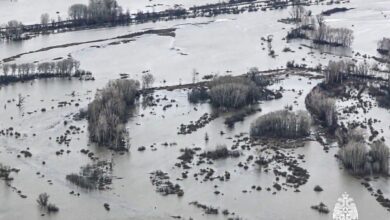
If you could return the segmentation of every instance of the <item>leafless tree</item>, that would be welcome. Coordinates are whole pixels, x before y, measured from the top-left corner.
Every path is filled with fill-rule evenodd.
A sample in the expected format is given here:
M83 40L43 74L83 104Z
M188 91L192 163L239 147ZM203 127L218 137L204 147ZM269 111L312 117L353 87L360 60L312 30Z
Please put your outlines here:
M149 72L147 72L142 75L142 85L143 89L145 89L150 88L153 84L155 80L154 75Z
M41 15L41 24L45 26L48 25L49 21L50 21L50 17L48 13L45 13Z

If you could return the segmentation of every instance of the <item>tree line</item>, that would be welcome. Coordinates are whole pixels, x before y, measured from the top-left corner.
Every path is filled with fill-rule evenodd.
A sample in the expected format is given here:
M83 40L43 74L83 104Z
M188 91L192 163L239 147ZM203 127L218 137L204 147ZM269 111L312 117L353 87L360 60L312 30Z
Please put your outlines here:
M288 5L289 0L268 1L266 6L257 5L254 0L231 0L224 2L195 6L186 9L176 5L172 8L156 12L140 11L131 15L129 10L125 10L118 4L116 0L89 0L88 4L73 4L68 9L68 18L64 19L59 16L51 19L48 13L41 14L41 20L40 24L24 25L20 22L15 20L10 21L0 29L0 36L10 40L22 40L30 38L33 34L48 33L55 30L70 30L87 26L112 25L117 25L135 23L139 23L151 21L168 20L180 18L211 17L221 14L238 14L247 11L251 12L256 11L260 8L265 11L267 7L274 8L280 8Z
M0 77L0 84L15 82L20 81L29 80L37 78L58 77L83 76L81 75L91 75L91 73L80 69L80 62L72 58L68 58L60 61L49 62L35 63L23 63L19 64L13 63L4 63L2 66L2 70L3 74Z
M311 11L307 11L302 5L298 4L294 4L290 12L290 18L284 20L286 21L296 23L296 27L287 33L287 39L299 38L304 39L311 39L314 43L319 44L323 44L327 45L336 46L350 47L352 44L354 39L352 30L347 28L334 28L326 25L323 15L321 14L313 16Z

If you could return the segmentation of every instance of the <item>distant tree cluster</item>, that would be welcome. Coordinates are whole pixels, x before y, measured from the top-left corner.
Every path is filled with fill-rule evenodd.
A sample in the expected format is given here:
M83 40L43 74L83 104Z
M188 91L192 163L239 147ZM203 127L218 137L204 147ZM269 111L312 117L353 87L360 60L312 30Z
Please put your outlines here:
M324 71L325 81L326 84L331 85L343 83L344 80L349 76L354 76L362 78L368 77L370 73L370 66L365 62L355 63L351 61L339 60L341 61L329 61L328 66L326 67Z
M69 17L74 20L85 20L97 22L111 22L116 21L119 17L124 16L122 7L118 5L117 0L90 0L88 5L82 4L74 4L69 7L68 12ZM127 13L129 17L129 13L127 12Z
M122 150L128 148L128 133L124 124L128 118L128 108L132 106L137 96L140 85L139 81L122 79L123 80L118 80L110 81L105 88L97 92L95 99L88 105L88 128L90 140L99 144L100 145L104 145L115 150Z
M9 22L5 25L6 31L5 29L4 37L7 39L17 40L21 40L22 39L23 29L23 24L20 22L16 20L10 20L12 21L7 21Z
M210 89L209 94L211 101L211 103L217 107L232 108L238 108L250 104L254 103L258 99L259 91L255 83L248 79L229 76L224 76L214 79L210 84Z
M80 65L80 62L72 58L68 58L60 61L52 62L46 62L35 64L37 63L24 63L20 64L12 63L13 64L5 63L2 65L2 69L3 75L0 75L0 83L6 83L26 80L38 78L51 77L51 76L66 77L76 75L87 74L91 74L86 72L79 69Z
M290 15L291 17L286 21L293 21L297 27L292 30L288 32L287 39L301 38L306 39L310 37L305 31L310 31L311 38L314 43L321 44L336 46L351 47L354 38L352 30L347 28L333 28L325 24L325 22L322 14L316 16L312 16L311 12L304 9L302 5L298 4L294 4L292 8Z
M311 119L307 112L300 111L296 112L292 112L285 110L279 110L281 111L272 112L265 115L261 116L255 121L251 124L250 133L251 137L257 138L266 137L291 138L298 138L308 136L310 132Z
M383 39L378 42L378 46L377 51L382 54L388 55L390 51L390 38L386 38L384 37Z
M371 144L367 146L363 138L360 134L356 135L354 131L351 131L348 140L347 144L340 149L338 154L345 167L353 173L356 174L380 174L389 175L389 158L390 154L388 146L386 146L384 142L380 141L376 141Z
M320 44L327 44L337 46L341 46L350 47L352 44L354 38L353 36L353 32L351 29L345 28L333 28L328 26L324 24L321 24L315 31L313 35L314 35L314 42Z
M336 128L338 122L336 105L335 104L335 100L326 96L319 88L315 88L308 94L305 101L307 109L313 114L320 120L323 121L326 126L330 128Z

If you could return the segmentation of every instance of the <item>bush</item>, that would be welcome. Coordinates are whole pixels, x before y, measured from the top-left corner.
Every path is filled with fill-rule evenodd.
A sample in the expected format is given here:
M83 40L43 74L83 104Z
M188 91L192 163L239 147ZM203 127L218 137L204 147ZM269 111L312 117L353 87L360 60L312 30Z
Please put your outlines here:
M111 148L118 150L126 149L126 138L128 135L124 124L127 120L128 116L128 108L133 105L138 94L139 86L139 82L134 80L123 80L110 81L106 87L102 90L97 92L95 99L88 106L88 128L90 140L101 145L107 145Z
M220 159L224 159L229 157L233 157L236 158L240 156L240 152L238 151L232 151L228 150L226 145L217 145L215 150L211 151L207 151L201 154L200 153L200 157L204 157L206 158L215 160Z
M384 142L380 141L376 141L372 143L370 147L365 146L365 141L363 133L353 130L348 132L348 143L343 147L339 151L339 156L345 167L350 170L355 174L372 174L370 173L389 175L389 158L390 154L388 146L386 146Z
M389 54L390 50L390 38L384 38L378 42L378 46L377 51L382 54L387 55Z
M339 156L343 163L346 168L350 170L355 174L359 174L364 172L365 168L367 149L363 142L358 142L354 140L350 141L349 141L347 145L339 150Z
M375 173L381 173L386 175L389 174L389 158L390 154L388 146L386 146L384 142L380 141L376 141L371 145L371 149L369 153L369 154L372 160L373 166L372 166L374 174Z
M48 213L53 213L54 211L54 213L59 211L59 208L54 204L51 203L47 205L47 209Z
M9 181L13 179L13 178L10 177L10 175L12 171L11 167L7 166L4 165L0 163L0 179L2 179L6 181Z
M306 105L306 106L311 113L315 115L318 119L324 122L326 126L330 128L334 128L337 127L337 123L338 121L337 116L337 112L335 102L335 100L326 96L327 95L323 94L319 88L314 88L307 96L305 101Z
M190 103L197 103L202 102L208 99L209 99L209 95L206 87L196 87L192 89L190 90L192 91L188 92L188 99Z
M46 193L42 193L38 196L37 203L40 205L38 206L45 207L46 207L48 203L49 195Z
M104 189L104 186L111 184L112 180L111 172L112 170L112 163L104 161L100 161L95 164L85 166L80 168L80 173L78 174L73 173L66 176L66 179L72 183L82 188L89 189L89 190L100 189Z
M217 107L232 108L237 108L242 107L246 105L254 103L257 99L259 94L256 84L248 79L238 77L226 76L222 76L224 77L219 77L213 80L210 85L210 91L209 93L212 104Z
M279 110L281 111L272 112L265 115L259 117L256 121L251 124L250 133L251 137L259 138L264 137L273 137L292 138L296 138L308 136L310 133L310 126L311 122L310 118L308 114L302 111L295 112L290 112L286 110Z

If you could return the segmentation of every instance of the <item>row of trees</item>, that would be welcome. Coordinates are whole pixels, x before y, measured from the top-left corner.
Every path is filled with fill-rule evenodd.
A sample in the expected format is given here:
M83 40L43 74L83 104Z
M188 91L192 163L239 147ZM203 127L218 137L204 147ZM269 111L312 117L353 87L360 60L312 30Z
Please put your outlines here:
M71 76L80 74L79 66L80 68L80 62L72 58L68 58L60 61L52 62L46 62L35 64L37 63L24 63L20 64L12 63L13 64L5 63L2 65L2 69L3 75L0 75L0 83L7 83L17 81L21 81L35 78L56 76L63 77Z
M324 16L321 14L313 17L311 11L306 11L302 5L298 4L294 4L290 12L290 16L289 20L296 23L297 27L290 32L289 31L288 37L289 39L294 38L308 38L305 32L307 31L311 31L311 38L314 43L321 44L325 44L337 46L341 46L350 47L354 39L352 30L347 28L333 28L325 24Z
M90 0L88 5L82 4L74 4L68 8L68 13L69 17L74 20L87 20L97 22L112 22L118 20L119 17L125 16L130 17L129 10L124 15L122 7L118 4L116 0Z
M324 71L325 81L326 84L331 85L343 83L344 80L349 76L355 76L363 78L368 77L370 73L370 68L369 64L365 62L356 63L352 61L339 60L341 61L329 61L328 65L325 69Z
M9 20L5 26L5 28L6 28L3 34L6 39L19 40L21 40L24 31L23 30L23 24L20 22L16 20L11 20L10 22Z
M311 119L307 112L300 111L296 112L292 112L285 110L279 110L281 111L272 112L267 114L260 117L255 121L251 124L250 133L251 137L257 138L266 137L298 138L308 136L310 132Z
M353 36L353 32L351 29L345 28L333 28L328 26L324 24L322 24L314 31L313 36L313 40L315 43L322 44L328 44L336 46L340 46L349 47L351 46L354 38Z
M105 88L97 92L95 99L88 105L88 128L90 140L99 144L100 145L104 145L115 150L119 150L128 149L129 145L128 140L128 133L124 124L128 118L128 108L133 105L138 94L140 83L135 80L127 80L123 79L119 80L110 81Z

